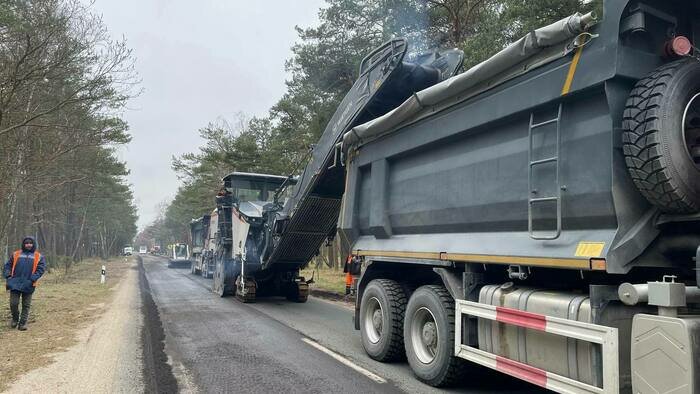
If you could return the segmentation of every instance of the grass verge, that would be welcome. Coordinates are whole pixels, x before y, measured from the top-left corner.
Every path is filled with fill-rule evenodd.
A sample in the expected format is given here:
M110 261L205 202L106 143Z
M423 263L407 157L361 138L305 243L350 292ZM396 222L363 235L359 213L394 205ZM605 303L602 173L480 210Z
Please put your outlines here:
M329 292L335 293L341 296L345 296L345 273L343 273L342 269L332 269L322 265L318 268L307 268L301 271L300 275L304 277L308 280L312 277L312 272L315 271L314 282L311 286L312 289L318 289Z
M0 297L0 343L2 347L0 354L0 391L5 390L18 377L31 370L48 364L52 361L53 355L68 348L76 343L76 332L100 316L114 289L128 270L132 267L131 260L125 262L125 257L108 260L86 260L75 264L67 276L62 268L44 275L40 281L33 298L28 325L29 330L22 332L10 329L9 292L5 291ZM107 285L100 285L100 267L105 264L107 272Z

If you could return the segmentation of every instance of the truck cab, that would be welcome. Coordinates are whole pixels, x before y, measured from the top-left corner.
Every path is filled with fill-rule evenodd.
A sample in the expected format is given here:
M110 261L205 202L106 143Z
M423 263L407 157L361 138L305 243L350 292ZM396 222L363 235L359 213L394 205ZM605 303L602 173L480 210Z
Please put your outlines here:
M224 184L224 188L231 193L235 201L239 202L256 202L261 203L272 202L276 193L280 187L288 181L288 177L276 175L263 174L239 172L235 172L223 178Z
M223 179L224 183L224 189L231 205L232 213L231 218L231 236L232 242L231 257L235 259L238 256L249 262L260 263L259 253L263 245L257 245L254 234L262 230L264 212L271 210L275 205L279 204L282 191L288 184L292 184L293 180L283 176L238 172L234 172ZM251 233L251 245L248 246L249 232L253 226L253 233Z

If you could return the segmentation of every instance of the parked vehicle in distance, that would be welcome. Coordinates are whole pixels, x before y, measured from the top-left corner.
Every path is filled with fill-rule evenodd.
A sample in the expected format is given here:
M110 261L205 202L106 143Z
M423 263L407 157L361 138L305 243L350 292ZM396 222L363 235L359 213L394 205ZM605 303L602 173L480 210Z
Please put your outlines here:
M129 246L125 247L124 246L122 254L125 256L131 256L133 253L133 247Z
M147 252L147 247L145 246L140 246L139 249L139 254L146 254Z

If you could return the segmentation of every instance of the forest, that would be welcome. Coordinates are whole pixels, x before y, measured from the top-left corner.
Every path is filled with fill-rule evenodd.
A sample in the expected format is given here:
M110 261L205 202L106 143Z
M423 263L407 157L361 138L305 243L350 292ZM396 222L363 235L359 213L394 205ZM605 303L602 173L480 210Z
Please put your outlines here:
M111 39L100 17L92 12L89 3L73 0L8 0L0 2L0 197L0 249L4 255L17 248L23 237L30 235L37 238L40 250L47 256L50 265L70 264L86 257L115 255L134 238L137 214L130 188L126 182L127 166L116 157L117 148L129 142L128 126L122 117L127 101L139 93L139 80L134 68L134 56L124 41Z
M250 116L238 113L233 121L213 121L198 131L205 143L198 150L172 159L172 166L182 183L172 202L162 207L162 214L140 235L145 239L154 239L164 243L186 240L189 221L210 212L222 177L234 171L294 175L303 170L308 153L320 136L339 103L356 79L357 67L363 57L378 45L393 37L407 37L413 53L433 48L461 48L465 54L464 70L481 62L532 30L597 5L589 0L328 0L319 12L319 25L310 27L296 27L298 39L286 64L286 70L290 76L286 84L286 92L264 116ZM330 265L336 265L340 259L335 248L330 247L322 254Z
M137 214L131 188L126 182L127 166L117 158L117 149L130 141L128 125L122 117L129 99L139 94L139 78L134 66L134 54L124 41L111 39L101 18L90 10L90 4L75 0L11 0L0 3L0 196L0 244L5 255L26 235L34 235L51 262L76 261L88 256L104 256L115 254L135 238ZM222 177L233 171L297 175L341 99L353 84L360 60L372 49L392 37L407 37L414 53L433 48L460 48L465 52L465 69L482 61L531 30L591 7L589 0L326 0L318 15L317 26L296 27L298 38L286 63L286 91L265 114L256 116L240 113L228 121L214 120L197 131L204 141L199 150L172 158L172 166L182 182L173 200L163 206L161 215L140 234L140 239L157 240L162 245L187 239L189 221L210 211Z

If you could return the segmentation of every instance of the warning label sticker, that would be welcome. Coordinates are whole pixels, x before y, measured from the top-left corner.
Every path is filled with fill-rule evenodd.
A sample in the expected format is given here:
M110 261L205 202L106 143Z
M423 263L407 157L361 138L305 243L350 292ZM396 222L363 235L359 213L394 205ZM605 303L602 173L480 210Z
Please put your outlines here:
M589 257L591 258L600 257L603 251L605 246L605 242L579 242L575 254L576 257Z

